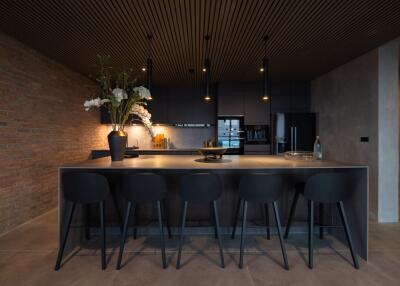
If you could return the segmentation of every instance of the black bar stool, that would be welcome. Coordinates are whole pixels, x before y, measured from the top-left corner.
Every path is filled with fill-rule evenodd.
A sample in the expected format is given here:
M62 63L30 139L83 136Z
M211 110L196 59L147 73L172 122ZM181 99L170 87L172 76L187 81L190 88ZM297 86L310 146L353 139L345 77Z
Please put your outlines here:
M294 198L292 202L289 214L288 220L285 231L284 238L287 239L289 234L293 218L297 205L300 194L304 195L305 182L300 182L295 184L295 193ZM324 222L323 218L324 214L324 204L320 202L319 207L319 235L320 239L324 239Z
M342 173L323 173L314 175L307 180L305 187L304 195L308 201L309 227L309 231L308 235L309 241L309 268L313 268L313 237L314 215L314 202L318 202L326 204L336 204L340 215L341 220L343 225L355 268L359 270L359 265L357 255L355 252L351 235L346 216L345 210L342 202L348 197L351 192L350 184L346 175Z
M119 190L121 194L128 202L124 223L123 232L121 239L117 265L116 269L119 270L121 267L122 258L127 234L128 225L132 207L135 214L136 205L140 203L151 203L155 204L157 210L159 227L161 244L161 249L163 268L167 267L166 261L165 248L163 225L162 210L163 201L166 195L167 191L166 185L163 177L159 175L151 173L138 173L134 174L127 174L122 176ZM169 225L167 222L167 226L169 230Z
M220 254L221 266L223 268L225 267L223 253L221 237L219 226L219 221L217 205L217 199L222 195L222 188L220 180L218 176L214 174L204 173L193 174L185 175L181 180L181 184L180 195L183 202L182 223L178 255L176 267L178 269L180 268L180 264L183 240L184 240L184 231L186 220L187 209L188 203L212 203L214 213L215 231L215 235L218 240L219 250Z
M64 227L61 243L58 253L55 269L56 271L60 269L62 259L73 216L75 208L77 203L82 204L86 204L99 203L100 213L101 235L101 264L103 271L106 267L105 249L106 245L105 241L104 210L105 199L110 193L108 181L105 177L99 174L91 173L72 173L63 175L63 193L67 201L72 202L72 203L68 218Z
M236 211L235 220L232 233L232 238L236 237L235 236L238 214L242 205L243 207L242 227L241 234L240 253L239 268L243 268L244 249L246 230L246 223L248 202L259 203L267 205L272 202L275 218L284 264L285 269L289 270L289 267L285 247L283 240L277 204L277 202L282 193L283 182L281 176L277 175L263 174L252 174L241 177L239 188L239 196L240 202Z

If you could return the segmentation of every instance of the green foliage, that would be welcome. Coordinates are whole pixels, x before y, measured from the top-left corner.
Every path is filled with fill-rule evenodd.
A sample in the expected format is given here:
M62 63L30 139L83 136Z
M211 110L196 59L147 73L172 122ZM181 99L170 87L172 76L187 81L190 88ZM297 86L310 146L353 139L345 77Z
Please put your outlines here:
M139 92L134 91L137 81L132 75L133 70L131 69L114 74L112 68L109 64L110 56L104 56L98 55L99 65L99 71L96 77L96 81L99 88L99 95L101 99L107 99L110 101L104 104L107 109L110 116L114 131L115 130L123 130L128 119L132 108L135 104L146 105L145 100L141 98ZM124 98L119 98L112 92L116 89L121 89L124 96Z

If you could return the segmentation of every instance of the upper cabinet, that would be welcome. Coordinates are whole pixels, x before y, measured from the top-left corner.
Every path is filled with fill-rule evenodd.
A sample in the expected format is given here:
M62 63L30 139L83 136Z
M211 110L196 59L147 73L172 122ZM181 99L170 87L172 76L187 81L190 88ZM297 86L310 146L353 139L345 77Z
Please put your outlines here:
M234 84L228 83L220 83L217 88L218 92L218 115L221 116L240 115L244 115L244 102L245 88L241 85Z
M310 112L311 107L310 96L310 83L307 81L303 81L299 82L290 82L284 83L272 84L271 92L272 100L272 113L303 113Z
M218 116L235 115L244 115L244 125L262 125L269 124L269 103L262 100L262 86L258 83L223 83L218 86Z
M215 96L212 96L212 100L208 102L204 101L203 97L204 97L200 89L186 88L177 88L168 87L164 88L158 88L153 91L153 100L148 104L148 108L152 116L153 123L158 124L215 124L216 120L216 105Z

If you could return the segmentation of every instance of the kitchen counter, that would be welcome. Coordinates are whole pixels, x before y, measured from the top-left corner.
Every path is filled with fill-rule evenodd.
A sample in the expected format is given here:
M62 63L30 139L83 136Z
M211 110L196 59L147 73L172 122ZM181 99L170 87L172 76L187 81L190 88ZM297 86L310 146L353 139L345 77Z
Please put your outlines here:
M67 165L60 167L63 168L116 169L180 169L184 170L191 169L221 170L226 169L234 169L238 170L247 169L261 170L266 169L291 169L346 168L368 168L362 165L330 161L290 161L281 156L265 155L224 155L222 160L214 161L204 161L201 155L173 155L169 156L151 155L144 155L137 158L127 158L122 161L116 161L112 162L110 158L102 158L94 160L90 160L80 163L71 165ZM169 150L159 151L166 152Z
M59 202L60 218L65 216L65 202L62 189L63 181L63 175L70 172L95 172L100 173L107 177L112 187L116 185L122 173L127 174L137 172L153 172L161 175L165 178L168 189L166 204L172 227L178 227L180 222L181 201L179 195L180 177L185 174L195 172L208 172L217 174L221 179L223 187L223 193L219 200L220 218L223 233L228 234L237 202L239 181L242 175L258 172L280 174L285 178L285 184L280 202L280 211L283 224L285 224L294 193L293 188L295 182L304 181L313 174L324 172L347 172L354 186L352 193L344 203L356 250L362 258L367 259L368 247L368 167L363 165L330 161L290 161L280 156L262 155L225 155L221 161L204 161L200 155L142 155L137 158L131 158L114 162L108 157L59 167ZM207 206L192 206L189 219L206 226L211 221L210 212ZM120 210L116 212L111 200L106 202L108 206L107 213L108 225L118 226L118 213L122 214L126 203L121 198L117 199ZM336 224L340 221L336 211L327 204L325 221ZM140 220L154 220L151 206L141 206ZM300 204L296 213L295 221L307 221L307 212L305 207ZM264 221L258 207L254 207L249 214L249 220ZM329 232L346 244L342 229L330 228ZM82 238L82 230L74 229L76 239L73 243L77 244ZM307 232L307 228L303 226L298 232ZM118 197L117 189L112 188L112 192ZM78 222L83 219L83 215L77 217ZM260 231L266 229L259 226ZM97 220L93 220L95 226Z
M128 148L125 152L125 156L128 157L132 156L133 157L137 155L194 155L198 154L198 148L186 148L164 149L136 149ZM96 159L104 157L110 156L110 151L105 149L103 150L92 150L92 159Z

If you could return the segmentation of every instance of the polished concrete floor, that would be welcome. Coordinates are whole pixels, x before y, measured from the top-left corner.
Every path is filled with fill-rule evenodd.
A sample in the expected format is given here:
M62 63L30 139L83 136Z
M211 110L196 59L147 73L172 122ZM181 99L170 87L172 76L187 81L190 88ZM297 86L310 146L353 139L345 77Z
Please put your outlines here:
M241 270L237 267L239 239L232 240L228 237L224 237L226 269L220 269L219 264L218 248L213 238L198 236L187 239L184 248L181 270L175 270L177 237L167 241L168 269L162 269L157 237L140 237L136 240L131 239L127 242L123 268L119 271L115 270L118 240L117 236L108 238L108 268L103 272L100 268L100 258L96 238L84 245L66 260L59 272L53 271L57 249L57 216L55 210L7 234L0 237L0 285L42 285L166 285L287 285L400 285L400 224L371 224L370 239L370 259L367 263L361 259L361 270L356 270L352 267L350 255L346 246L328 236L323 240L316 239L315 269L311 270L307 268L307 243L305 235L295 234L286 242L290 267L290 271L283 270L278 238L274 235L269 242L265 237L249 237L246 250L245 267Z

